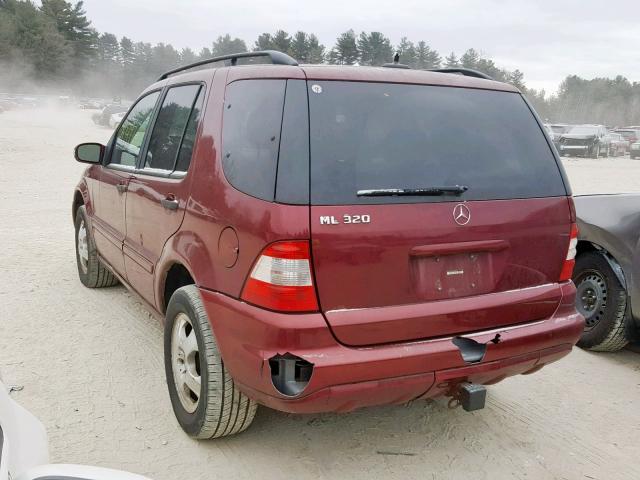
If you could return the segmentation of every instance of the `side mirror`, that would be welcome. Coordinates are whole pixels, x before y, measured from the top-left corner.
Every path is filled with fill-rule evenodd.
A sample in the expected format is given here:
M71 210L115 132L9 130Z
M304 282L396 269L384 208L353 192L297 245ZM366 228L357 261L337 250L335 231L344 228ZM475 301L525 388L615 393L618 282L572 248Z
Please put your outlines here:
M96 143L83 143L76 146L75 151L75 159L79 162L83 163L96 164L101 163L104 153L105 148L102 144Z

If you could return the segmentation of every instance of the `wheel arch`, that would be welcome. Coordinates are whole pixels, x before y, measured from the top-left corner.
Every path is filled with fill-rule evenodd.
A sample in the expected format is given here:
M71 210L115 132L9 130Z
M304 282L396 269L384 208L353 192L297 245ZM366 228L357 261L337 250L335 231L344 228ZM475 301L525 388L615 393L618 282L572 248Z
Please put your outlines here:
M605 259L613 271L623 288L628 292L627 283L624 272L620 264L612 254L605 248L593 242L585 240L580 240L577 245L577 256L578 256L587 252L596 252Z
M85 205L88 211L87 213L91 214L90 210L92 209L90 197L88 188L84 179L82 179L75 188L73 197L72 208L72 220L75 222L77 211L80 206Z
M84 199L82 194L80 190L76 189L74 195L72 207L72 220L75 222L77 211L80 206L84 205Z

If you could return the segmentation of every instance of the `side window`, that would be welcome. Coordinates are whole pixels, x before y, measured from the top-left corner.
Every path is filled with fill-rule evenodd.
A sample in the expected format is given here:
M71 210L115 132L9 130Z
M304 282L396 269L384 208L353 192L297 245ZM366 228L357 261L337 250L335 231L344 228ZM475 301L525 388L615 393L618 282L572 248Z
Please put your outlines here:
M154 108L159 96L159 92L154 92L140 99L122 122L117 134L113 151L111 158L110 163L131 167L135 167Z
M187 85L170 88L167 92L156 120L150 138L145 160L144 168L168 171L173 171L183 142L196 98L201 89L201 85ZM193 144L193 138L190 143Z
M230 183L239 190L255 197L270 201L274 200L281 125L282 121L286 80L241 80L229 84L226 89L222 141L224 174Z
M199 125L203 108L205 90L202 88L197 98L190 116L181 145L176 164L175 171L184 172L188 170L193 152L195 140Z

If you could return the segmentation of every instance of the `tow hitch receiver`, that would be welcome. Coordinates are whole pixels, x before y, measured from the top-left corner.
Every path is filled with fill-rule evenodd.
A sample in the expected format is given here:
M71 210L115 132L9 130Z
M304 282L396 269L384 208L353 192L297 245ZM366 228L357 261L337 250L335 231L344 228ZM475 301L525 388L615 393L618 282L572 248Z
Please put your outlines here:
M482 385L465 382L458 385L457 389L453 393L452 398L449 403L449 406L453 408L456 406L461 405L465 411L473 411L483 409L485 405L486 397L486 388Z

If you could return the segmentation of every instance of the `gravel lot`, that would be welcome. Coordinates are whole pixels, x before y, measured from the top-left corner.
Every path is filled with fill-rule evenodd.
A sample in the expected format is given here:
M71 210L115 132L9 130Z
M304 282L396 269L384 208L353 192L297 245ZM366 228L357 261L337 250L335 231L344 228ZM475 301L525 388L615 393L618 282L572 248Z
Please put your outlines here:
M461 478L494 479L640 479L640 355L627 350L616 354L593 354L576 349L570 356L532 376L517 377L490 388L487 407L475 413L447 409L445 401L421 401L405 406L368 409L345 415L289 415L261 408L250 431L226 440L196 442L185 436L174 419L164 381L161 325L122 287L92 291L81 286L76 274L71 217L72 192L84 167L73 161L72 146L83 141L107 141L110 131L92 125L89 111L30 110L0 113L0 198L2 206L0 265L0 367L5 383L23 385L25 389L12 395L45 423L49 434L52 461L94 464L133 471L159 480L228 478L233 479L341 479ZM598 160L574 159L565 161L576 193L640 191L640 162L624 158Z

